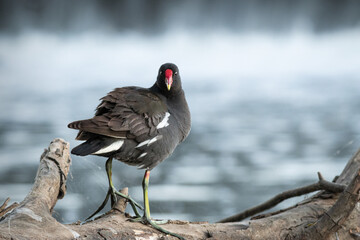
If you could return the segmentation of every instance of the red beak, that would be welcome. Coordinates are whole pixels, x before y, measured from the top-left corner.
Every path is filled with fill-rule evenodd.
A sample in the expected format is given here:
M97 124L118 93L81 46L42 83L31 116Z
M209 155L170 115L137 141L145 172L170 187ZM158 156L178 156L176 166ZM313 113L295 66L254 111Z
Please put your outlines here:
M166 69L165 74L165 83L167 87L168 91L170 91L171 86L173 82L173 77L172 79L173 73L174 72L170 69Z

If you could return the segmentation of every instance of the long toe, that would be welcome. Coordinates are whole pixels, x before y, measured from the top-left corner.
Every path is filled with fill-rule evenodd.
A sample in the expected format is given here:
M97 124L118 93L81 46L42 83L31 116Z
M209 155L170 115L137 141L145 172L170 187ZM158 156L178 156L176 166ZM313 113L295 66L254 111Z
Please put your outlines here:
M179 238L180 240L184 240L186 239L181 236L175 233L173 233L162 228L163 227L158 226L158 224L154 221L150 219L147 219L147 221L151 226L159 231L172 236Z
M142 217L137 217L129 219L128 220L128 221L135 222L140 222L144 224L150 224L150 223L146 217L144 216ZM151 219L152 222L158 225L166 224L170 221L168 220L163 220L155 219L157 220Z
M140 215L137 210L138 207L140 210L144 210L144 208L134 200L128 195L124 195L124 194L118 191L114 188L112 190L114 193L115 194L126 199L127 199L127 200L130 204L136 216L136 217L140 217Z
M159 231L164 233L178 238L181 240L186 240L183 237L175 233L170 232L166 230L159 226L157 225L161 224L165 224L168 223L168 220L153 220L144 216L142 217L138 217L130 219L129 220L129 221L134 222L139 222L147 225L151 225L151 226Z
M96 211L87 218L86 217L86 221L92 218L93 217L103 209L106 205L108 201L110 196L111 196L111 201L113 201L113 197L111 193L111 190L110 187L103 202ZM115 198L116 200L116 195Z
M140 217L142 216L128 219L128 221L133 222L139 222L145 224L147 224L148 223L145 217Z

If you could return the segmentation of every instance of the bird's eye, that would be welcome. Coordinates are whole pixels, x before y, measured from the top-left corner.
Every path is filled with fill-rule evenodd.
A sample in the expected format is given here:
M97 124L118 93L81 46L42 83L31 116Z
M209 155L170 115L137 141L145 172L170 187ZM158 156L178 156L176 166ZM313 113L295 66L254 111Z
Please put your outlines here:
M178 72L175 72L174 75L178 75Z
M162 75L163 72L161 71L159 71L159 75Z

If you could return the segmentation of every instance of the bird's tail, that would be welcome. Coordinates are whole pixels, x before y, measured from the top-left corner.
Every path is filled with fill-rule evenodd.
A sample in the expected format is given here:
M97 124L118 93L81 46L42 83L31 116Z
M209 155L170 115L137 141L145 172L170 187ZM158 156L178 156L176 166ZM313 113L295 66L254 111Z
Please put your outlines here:
M71 153L75 155L81 156L85 156L93 153L97 151L97 149L94 149L91 143L90 145L87 140L86 142L83 143L77 146L71 150Z
M92 154L97 155L106 155L114 152L120 149L124 141L124 140L120 139L108 138L96 138L94 139L90 139L72 149L71 153L75 155L84 156Z

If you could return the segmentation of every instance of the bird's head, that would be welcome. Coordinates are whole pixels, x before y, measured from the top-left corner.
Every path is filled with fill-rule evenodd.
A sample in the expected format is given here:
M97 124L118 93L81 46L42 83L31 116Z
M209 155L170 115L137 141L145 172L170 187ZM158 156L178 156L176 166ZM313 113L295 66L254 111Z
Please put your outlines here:
M175 92L181 90L181 80L178 67L174 64L170 63L166 63L161 66L159 70L156 84L157 84L160 89L164 92L169 92L167 93Z

